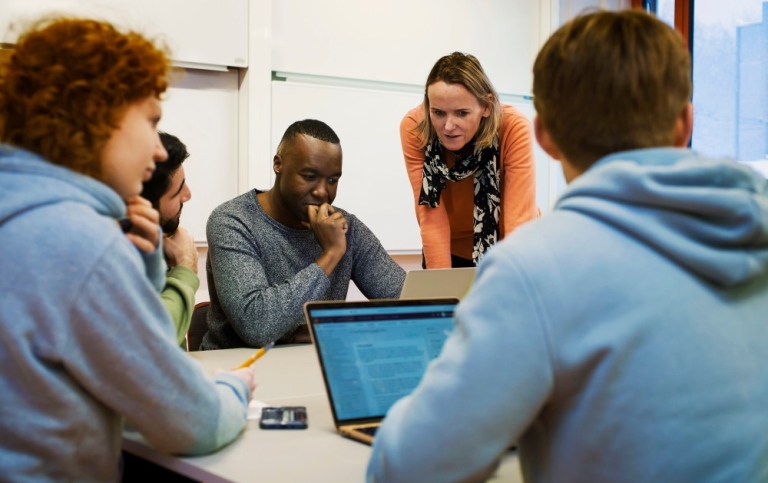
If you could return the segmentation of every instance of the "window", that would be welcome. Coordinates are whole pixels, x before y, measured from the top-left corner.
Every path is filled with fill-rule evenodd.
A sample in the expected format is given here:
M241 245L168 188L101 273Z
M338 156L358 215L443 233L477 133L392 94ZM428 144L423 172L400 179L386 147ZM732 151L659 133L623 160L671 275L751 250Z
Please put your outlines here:
M676 11L679 18L675 24L689 39L693 57L693 82L694 128L691 147L704 155L730 157L749 164L768 176L768 52L765 47L768 42L768 2L761 0L729 0L726 5L720 0L642 0L642 7L653 12L669 23L669 11ZM690 19L692 23L689 33L687 26ZM693 14L688 19L687 11Z
M616 10L630 8L633 0L559 0L559 16L561 25L582 12L592 9L603 9Z
M673 27L675 26L675 0L652 0L654 8L648 10L655 13L657 17Z
M768 21L764 12L768 13L768 3L754 0L730 0L727 8L722 8L722 2L714 0L696 0L693 9L693 69L695 121L692 147L705 154L728 156L744 161L762 160L766 158L768 134L766 130L766 91L768 87L766 71L766 42L768 31Z
M694 126L691 147L703 155L729 157L749 164L768 176L768 0L641 0L560 0L560 18L563 23L586 8L641 8L652 13L681 32L691 48L693 63L693 88Z

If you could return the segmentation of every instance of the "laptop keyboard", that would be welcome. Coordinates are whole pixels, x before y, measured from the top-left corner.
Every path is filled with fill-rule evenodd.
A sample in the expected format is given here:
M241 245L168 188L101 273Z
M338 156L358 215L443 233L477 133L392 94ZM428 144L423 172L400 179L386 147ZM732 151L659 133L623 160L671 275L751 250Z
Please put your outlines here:
M360 432L368 435L373 437L375 434L378 428L378 426L370 426L366 427L360 427L355 429Z

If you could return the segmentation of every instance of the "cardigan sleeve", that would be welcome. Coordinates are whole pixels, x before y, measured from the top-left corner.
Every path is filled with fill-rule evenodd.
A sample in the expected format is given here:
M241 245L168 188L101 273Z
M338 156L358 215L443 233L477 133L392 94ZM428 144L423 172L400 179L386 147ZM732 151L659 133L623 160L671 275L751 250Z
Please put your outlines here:
M418 203L422 182L422 174L424 162L424 150L419 147L420 139L414 130L423 116L423 107L419 105L407 113L400 125L400 134L402 148L409 179L414 193L414 200L416 216L419 226L422 242L422 247L428 268L451 268L450 246L451 242L450 223L445 207L441 204L434 208Z
M511 106L504 106L504 113L502 123L499 132L503 173L502 209L503 225L502 239L523 223L536 218L540 215L540 211L536 204L536 179L535 164L532 141L532 130L529 121L518 110Z

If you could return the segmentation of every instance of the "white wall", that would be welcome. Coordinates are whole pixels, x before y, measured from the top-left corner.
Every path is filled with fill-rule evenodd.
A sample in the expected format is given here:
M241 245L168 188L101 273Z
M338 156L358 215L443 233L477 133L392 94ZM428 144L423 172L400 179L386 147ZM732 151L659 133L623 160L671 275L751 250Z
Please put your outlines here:
M166 43L171 50L171 56L174 61L187 67L192 66L222 70L226 66L247 67L248 0L160 0L0 0L0 42L13 43L19 34L29 23L41 17L61 14L81 16L109 21L123 28L135 30Z
M384 2L362 2L358 0L280 0L273 2L272 29L272 70L320 76L422 86L430 67L439 57L456 50L471 53L479 58L498 91L513 94L527 94L531 85L531 65L538 49L540 8L538 0L484 0L475 2L464 0L388 0Z
M192 193L192 199L185 204L182 219L183 224L199 243L204 243L207 218L215 207L239 194L238 178L239 174L238 152L239 132L239 110L238 71L222 72L188 69L180 77L175 79L164 97L163 112L160 129L176 136L187 146L190 156L184 163L186 182Z
M565 22L578 14L591 9L607 9L612 10L627 9L631 8L631 0L559 0L558 5L559 16L562 22Z

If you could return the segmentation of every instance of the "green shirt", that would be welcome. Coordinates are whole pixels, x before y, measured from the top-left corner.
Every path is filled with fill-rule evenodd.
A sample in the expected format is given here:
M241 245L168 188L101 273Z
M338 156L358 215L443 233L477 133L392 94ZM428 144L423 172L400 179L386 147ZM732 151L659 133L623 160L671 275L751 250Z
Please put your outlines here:
M167 271L166 278L166 285L160 295L163 302L170 314L176 328L177 340L181 347L186 349L185 338L190 325L195 304L195 294L200 284L199 278L192 270L184 266L176 266Z

